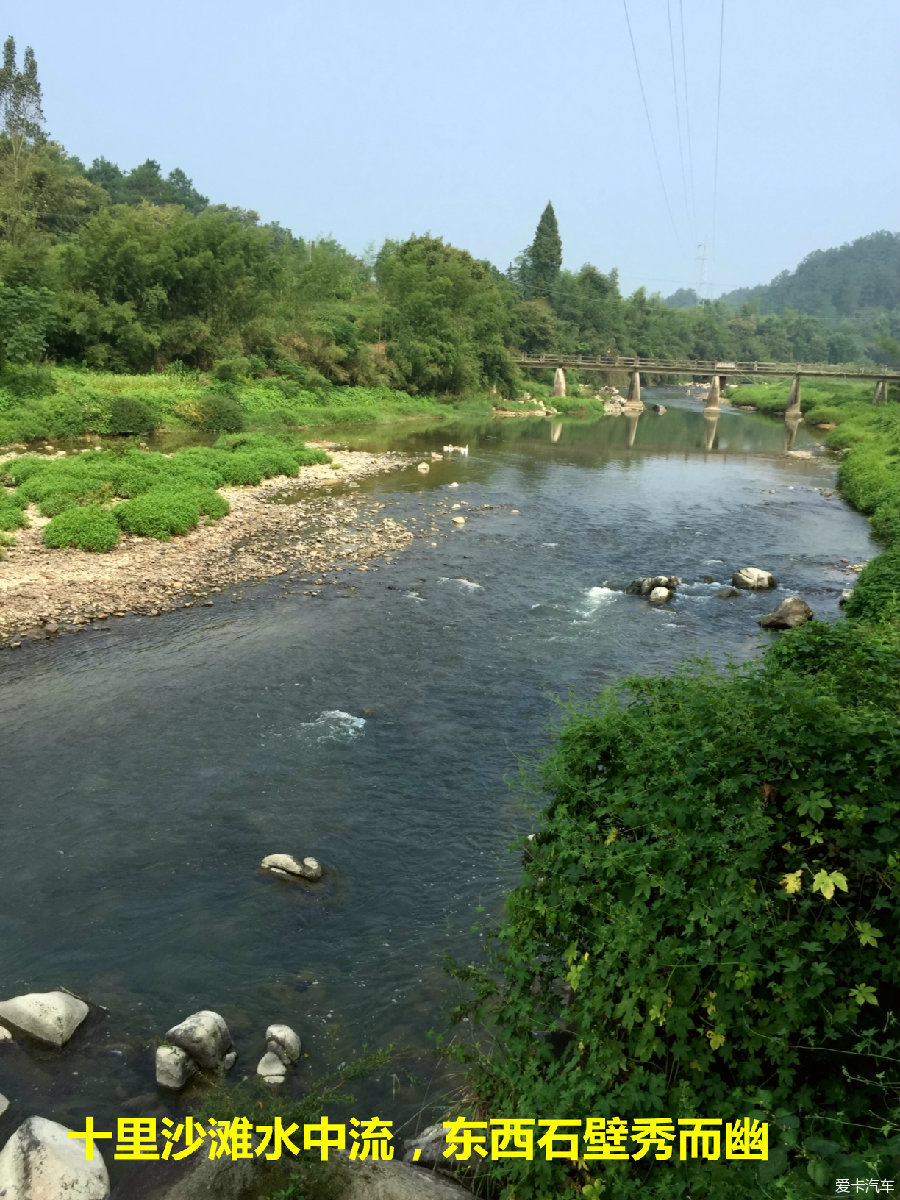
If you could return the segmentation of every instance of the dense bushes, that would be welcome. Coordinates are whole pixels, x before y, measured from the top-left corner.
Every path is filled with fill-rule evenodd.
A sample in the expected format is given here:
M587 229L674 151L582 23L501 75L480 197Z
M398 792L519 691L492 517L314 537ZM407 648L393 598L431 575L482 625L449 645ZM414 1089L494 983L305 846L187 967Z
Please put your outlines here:
M195 447L169 455L132 449L94 452L63 458L47 458L32 455L13 458L3 465L3 480L17 491L0 496L0 529L15 529L28 524L21 510L26 503L35 503L43 515L56 518L69 512L78 514L90 511L111 515L103 508L118 499L124 501L113 508L110 519L132 533L165 539L195 527L202 514L215 521L229 512L229 504L215 489L225 485L258 484L262 479L282 475L296 476L299 466L331 461L326 452L308 447L294 435L232 434L221 437L213 448ZM77 515L53 525L52 539L64 535L56 532L90 528L88 518ZM81 545L76 541L46 541L48 545Z
M845 610L848 616L871 622L879 622L900 617L900 546L895 545L869 562L862 571L847 603Z
M894 783L899 766L896 714L900 693L897 631L845 622L807 627L785 635L759 662L721 677L706 669L682 669L673 676L629 680L581 710L573 708L537 778L547 805L522 887L513 892L488 971L465 970L476 997L461 1013L481 1018L487 1040L467 1053L479 1117L753 1117L771 1122L769 1163L626 1163L502 1162L491 1166L517 1200L553 1200L584 1185L588 1196L666 1198L813 1197L841 1176L890 1175L890 1154L896 1153L900 1038L892 1013L898 1003L900 800Z
M104 552L110 550L118 541L120 534L116 518L107 510L94 506L70 507L53 518L44 529L43 538L46 545L53 548L71 547L94 552Z

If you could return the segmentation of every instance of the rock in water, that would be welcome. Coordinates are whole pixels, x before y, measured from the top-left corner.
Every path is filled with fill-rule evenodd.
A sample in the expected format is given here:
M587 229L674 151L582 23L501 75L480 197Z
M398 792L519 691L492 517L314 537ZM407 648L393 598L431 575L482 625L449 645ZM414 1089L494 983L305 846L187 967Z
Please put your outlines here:
M94 1144L92 1159L87 1161L85 1141L69 1137L69 1129L55 1122L36 1116L28 1119L15 1131L0 1153L0 1197L11 1200L108 1200L110 1193L108 1173L98 1146Z
M655 588L666 588L672 593L682 581L679 577L659 575L635 580L625 587L625 592L631 594L649 596Z
M271 1086L276 1086L284 1082L286 1075L286 1065L278 1055L271 1051L267 1051L258 1064L257 1073L265 1083Z
M291 855L280 853L275 853L266 856L260 864L261 868L271 873L284 877L316 881L322 877L323 871L321 864L314 857L306 857L301 861Z
M649 596L649 602L652 604L663 604L667 602L673 594L668 588L661 586L657 586L652 589Z
M300 1058L301 1048L300 1039L296 1032L288 1026L283 1024L273 1024L266 1029L266 1045L267 1051L273 1053L286 1065L296 1062Z
M0 1018L7 1020L13 1025L41 1041L60 1047L65 1044L89 1013L89 1007L85 1002L66 992L54 992L25 994L0 1003Z
M760 618L759 623L762 627L772 629L788 629L796 627L814 619L813 611L799 595L795 595L782 600L773 612Z
M202 1068L208 1070L217 1069L223 1062L226 1055L232 1048L232 1041L227 1025L221 1015L211 1010L200 1010L169 1030L165 1036L166 1042L185 1051Z
M171 1090L181 1090L197 1070L197 1065L186 1051L177 1046L163 1044L158 1047L156 1053L156 1081L159 1086Z
M736 588L732 586L728 586L721 589L715 593L715 598L719 598L722 599L736 597L740 595L740 591Z
M770 572L754 567L744 567L734 573L732 579L732 585L739 588L755 590L760 589L770 589L778 586L775 578Z

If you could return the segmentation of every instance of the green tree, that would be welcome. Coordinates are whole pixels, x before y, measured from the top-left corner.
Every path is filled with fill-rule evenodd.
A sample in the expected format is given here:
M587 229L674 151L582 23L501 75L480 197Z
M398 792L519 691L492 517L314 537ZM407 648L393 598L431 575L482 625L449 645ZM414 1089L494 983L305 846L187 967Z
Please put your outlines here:
M552 203L548 202L539 220L533 241L520 257L518 272L520 282L527 296L547 296L558 278L562 261L562 245L557 222Z
M30 223L25 202L29 179L30 154L35 144L42 136L43 114L41 106L41 92L34 53L31 47L25 48L22 71L17 68L15 39L11 36L4 41L3 64L0 68L0 116L2 120L2 134L0 138L0 232L12 242L21 242Z

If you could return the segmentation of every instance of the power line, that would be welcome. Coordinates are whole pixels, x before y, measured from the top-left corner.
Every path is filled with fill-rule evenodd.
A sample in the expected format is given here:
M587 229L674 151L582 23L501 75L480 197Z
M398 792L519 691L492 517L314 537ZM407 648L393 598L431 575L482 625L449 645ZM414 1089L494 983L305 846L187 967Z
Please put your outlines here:
M682 73L684 97L685 124L686 128L688 155L692 220L695 241L697 228L695 187L690 118L690 109L688 100L686 54L683 7L683 0L679 0L679 15L681 38L682 60Z
M696 229L693 223L689 201L682 134L682 125L678 92L677 76L671 14L671 0L667 0L667 18L674 101L681 177L686 219L691 227L692 237L696 241Z
M715 139L711 236L711 257L715 265L716 239L717 197L719 154L719 143L723 65L724 28L725 0L721 0L720 13L720 24L719 55Z
M681 240L672 210L658 153L651 119L647 102L627 6L627 0L623 0L626 22L631 43L640 90L649 131L652 149L667 210L676 239L681 246Z

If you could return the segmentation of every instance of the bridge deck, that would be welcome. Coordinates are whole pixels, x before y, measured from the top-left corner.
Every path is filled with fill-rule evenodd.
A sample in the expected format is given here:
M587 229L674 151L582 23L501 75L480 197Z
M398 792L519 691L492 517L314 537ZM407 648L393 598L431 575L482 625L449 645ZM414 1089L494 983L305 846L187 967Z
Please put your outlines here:
M622 356L555 355L531 355L521 354L513 360L519 367L553 369L558 368L586 371L638 371L650 374L785 377L790 376L895 381L900 380L900 372L884 369L823 364L783 363L757 361L687 360L646 358Z

